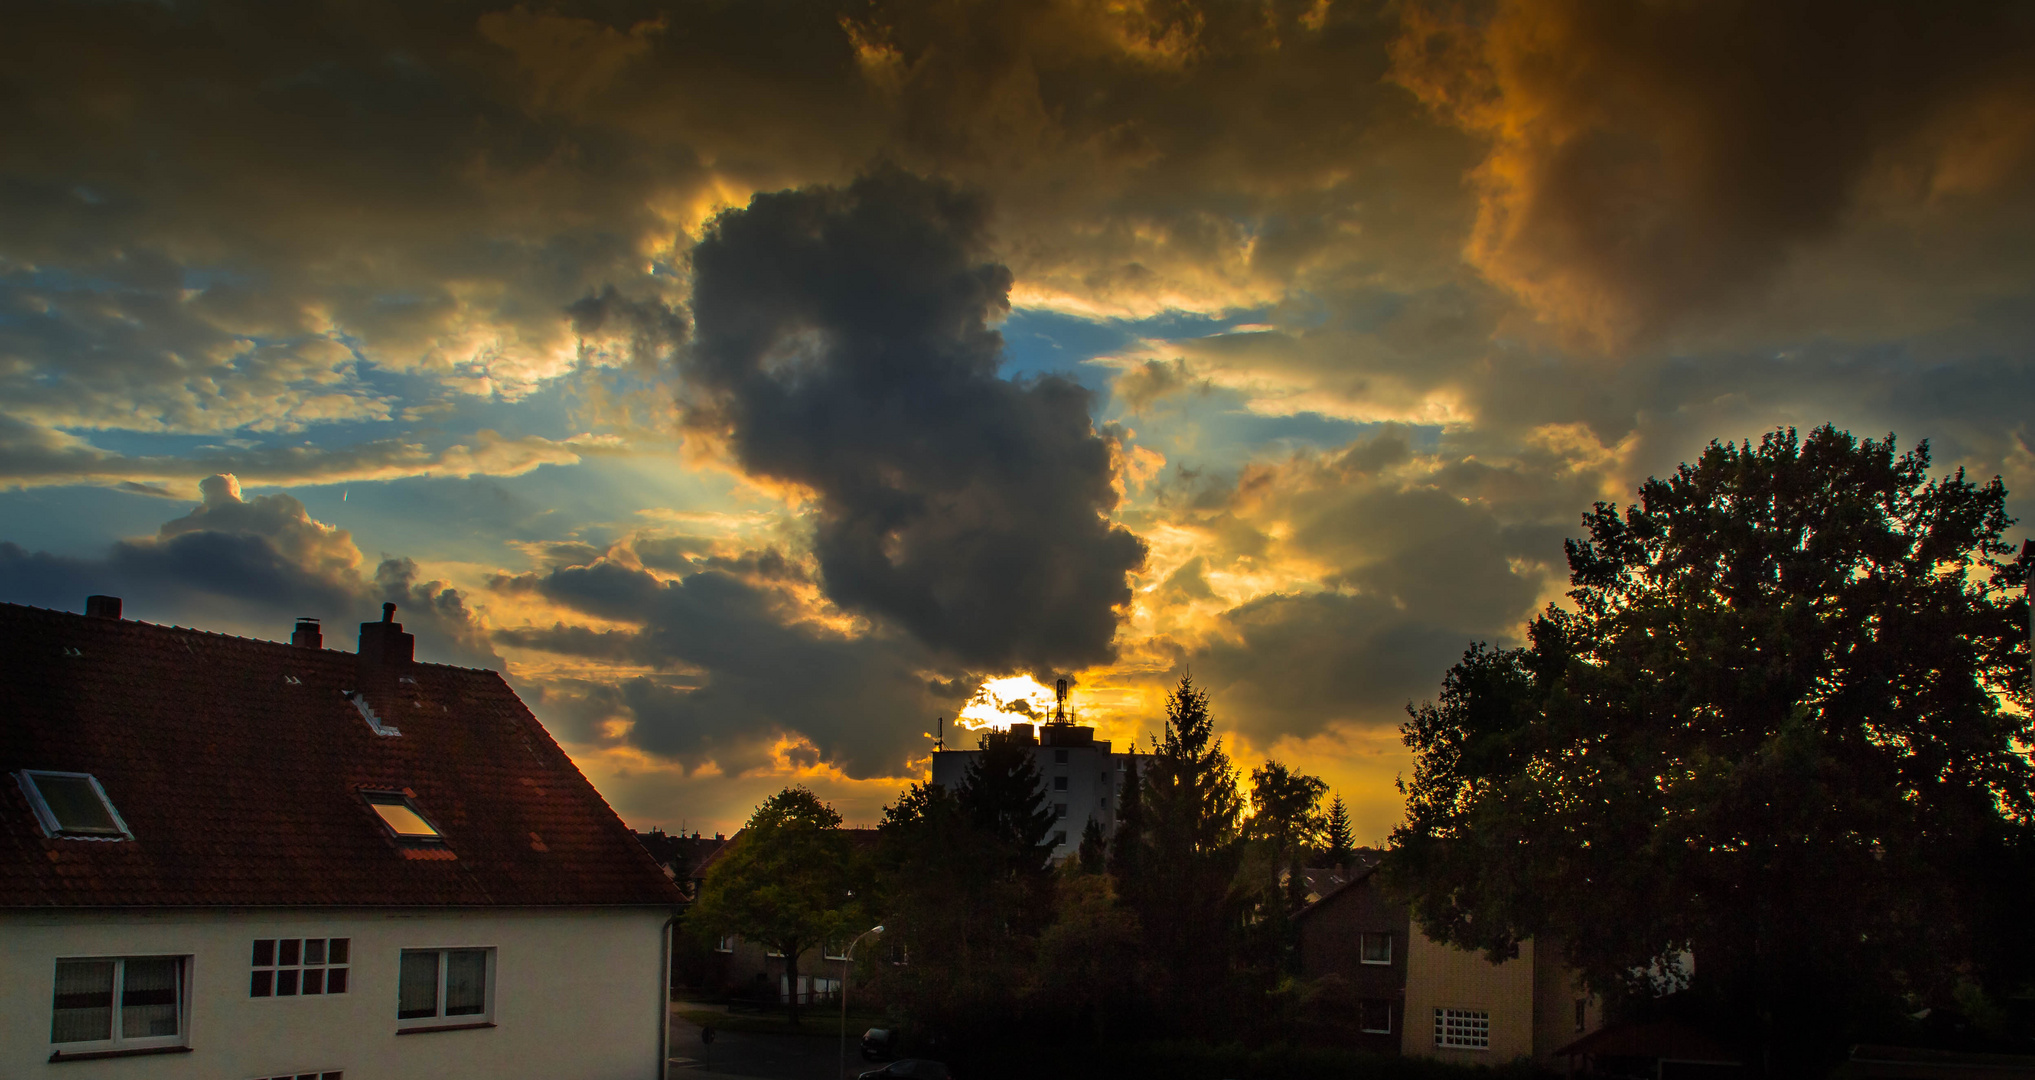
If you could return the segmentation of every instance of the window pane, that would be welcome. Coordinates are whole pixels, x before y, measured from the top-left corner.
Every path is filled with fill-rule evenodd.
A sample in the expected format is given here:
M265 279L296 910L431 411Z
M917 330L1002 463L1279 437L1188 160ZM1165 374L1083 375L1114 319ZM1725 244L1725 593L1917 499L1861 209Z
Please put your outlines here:
M272 996L274 972L265 970L252 972L250 988L250 997L265 997Z
M326 939L305 939L303 949L303 963L307 965L319 965L326 963Z
M451 950L447 954L446 999L445 1016L477 1015L485 1012L485 983L487 954L485 950Z
M122 1000L122 1037L127 1038L173 1036L179 1033L179 1002L181 960L177 958L135 958L124 961Z
M331 968L326 972L326 994L340 994L346 992L348 980L348 968Z
M294 966L300 964L301 944L301 939L288 939L280 941L279 958L279 965Z
M262 967L273 966L275 962L275 939L257 940L253 943L253 950L252 965Z
M121 830L90 780L84 777L68 777L40 775L31 778L63 832L121 835Z
M303 971L301 992L306 995L323 994L325 970L316 968Z
M438 837L438 832L418 814L405 804L376 802L371 804L392 831L399 837L410 837L433 838Z
M405 1019L432 1017L438 1015L437 1003L438 985L438 953L434 951L403 951L400 960L398 1018Z
M297 994L300 971L296 969L285 969L277 972L277 979L276 992L277 996L293 996Z
M52 1033L51 1042L58 1043L107 1040L111 1038L111 1028L114 961L59 961L56 966Z
M350 938L334 938L329 940L328 957L328 962L335 965L348 964Z

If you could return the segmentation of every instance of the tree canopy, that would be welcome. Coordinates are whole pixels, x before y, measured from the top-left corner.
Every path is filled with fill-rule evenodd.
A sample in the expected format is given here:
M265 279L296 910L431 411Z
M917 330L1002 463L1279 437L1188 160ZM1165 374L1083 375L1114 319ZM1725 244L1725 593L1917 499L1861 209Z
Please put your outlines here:
M1527 936L1553 935L1598 988L1647 996L1636 973L1691 950L1699 999L1739 1014L1761 1037L1774 1065L1833 1047L1852 1027L2001 990L2030 971L2025 928L2010 925L2014 892L2027 897L2035 789L2031 789L2027 609L2013 594L2021 570L2006 563L2004 486L1930 475L1927 443L1907 453L1824 426L1801 440L1793 430L1770 432L1757 446L1713 443L1696 463L1642 485L1635 506L1600 504L1583 518L1589 537L1567 543L1572 608L1548 607L1520 649L1472 647L1402 730L1417 762L1387 865L1431 936L1501 956Z
M688 919L700 932L738 935L784 954L789 985L796 989L800 954L839 937L860 918L853 896L852 852L840 829L841 815L806 788L794 786L783 789L758 807L725 856L710 867ZM794 1022L799 1017L795 992L788 1005Z

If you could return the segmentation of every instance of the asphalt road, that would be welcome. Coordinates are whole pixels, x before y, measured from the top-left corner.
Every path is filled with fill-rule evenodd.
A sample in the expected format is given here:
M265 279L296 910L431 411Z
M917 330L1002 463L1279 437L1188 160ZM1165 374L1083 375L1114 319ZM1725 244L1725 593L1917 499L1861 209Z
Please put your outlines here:
M840 1066L837 1018L832 1023L816 1017L808 1021L820 1035L784 1035L735 1032L717 1029L712 1044L702 1042L700 1027L672 1012L669 1080L712 1080L716 1076L750 1077L759 1080L838 1080ZM848 1076L878 1066L863 1064L859 1054L859 1029L850 1032L848 1051Z

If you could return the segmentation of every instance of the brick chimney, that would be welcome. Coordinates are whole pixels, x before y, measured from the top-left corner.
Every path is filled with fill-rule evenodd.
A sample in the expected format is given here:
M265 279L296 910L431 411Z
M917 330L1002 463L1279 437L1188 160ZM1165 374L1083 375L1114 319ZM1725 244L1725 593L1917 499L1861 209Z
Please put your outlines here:
M384 603L382 621L361 624L357 659L363 675L376 671L398 673L409 666L414 658L414 636L403 632L401 624L392 621L397 606L393 603Z
M85 614L90 617L119 620L122 615L122 601L119 597L103 595L92 595L87 597Z
M319 619L314 617L298 617L291 639L291 644L298 647L313 649L322 649L322 631Z

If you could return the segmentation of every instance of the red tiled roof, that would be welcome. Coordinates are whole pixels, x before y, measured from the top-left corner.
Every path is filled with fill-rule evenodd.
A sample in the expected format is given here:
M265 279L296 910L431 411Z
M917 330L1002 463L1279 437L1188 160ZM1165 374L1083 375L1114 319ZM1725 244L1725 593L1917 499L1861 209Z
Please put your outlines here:
M669 905L682 902L676 888L497 673L421 663L364 679L353 654L0 603L0 772L36 769L94 774L135 837L131 842L46 838L14 777L0 778L0 907L151 906ZM362 790L405 790L446 840L443 849L398 844L359 795ZM402 734L377 736L344 694L363 689L376 714Z

